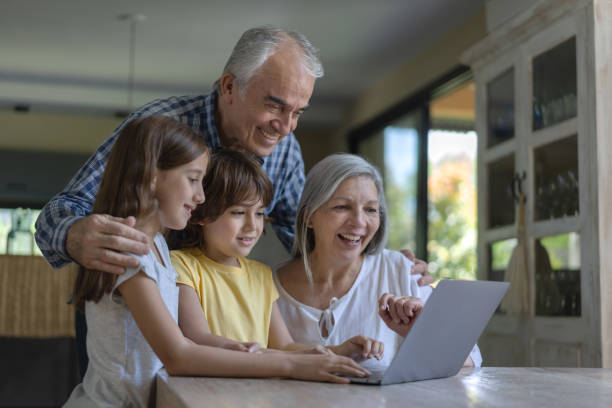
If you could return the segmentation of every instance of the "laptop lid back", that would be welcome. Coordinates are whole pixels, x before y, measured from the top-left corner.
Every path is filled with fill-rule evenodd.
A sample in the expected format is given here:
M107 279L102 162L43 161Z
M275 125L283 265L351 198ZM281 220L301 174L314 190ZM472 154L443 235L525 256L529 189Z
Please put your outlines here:
M381 384L390 384L453 376L459 371L503 297L509 286L508 282L451 280L442 280L434 290L384 375Z

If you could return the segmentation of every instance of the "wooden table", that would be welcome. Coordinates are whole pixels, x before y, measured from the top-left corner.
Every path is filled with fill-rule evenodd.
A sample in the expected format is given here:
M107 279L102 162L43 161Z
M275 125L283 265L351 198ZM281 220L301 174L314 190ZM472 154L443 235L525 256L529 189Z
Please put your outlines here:
M479 369L465 368L456 376L450 378L384 386L364 385L344 385L277 379L250 379L190 377L172 377L163 372L157 377L157 407L294 407L298 406L363 408L368 407L579 407L612 407L612 370L592 368L551 368L485 367Z

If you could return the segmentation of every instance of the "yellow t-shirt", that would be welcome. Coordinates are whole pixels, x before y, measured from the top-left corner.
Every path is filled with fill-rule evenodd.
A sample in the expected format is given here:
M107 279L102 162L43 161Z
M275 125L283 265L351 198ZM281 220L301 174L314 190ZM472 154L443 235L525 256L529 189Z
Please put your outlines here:
M244 258L239 258L240 268L217 263L206 256L197 248L171 251L171 261L178 274L177 283L184 284L194 288L204 310L211 333L241 342L254 341L267 348L272 307L279 295L273 280L270 268L262 263Z

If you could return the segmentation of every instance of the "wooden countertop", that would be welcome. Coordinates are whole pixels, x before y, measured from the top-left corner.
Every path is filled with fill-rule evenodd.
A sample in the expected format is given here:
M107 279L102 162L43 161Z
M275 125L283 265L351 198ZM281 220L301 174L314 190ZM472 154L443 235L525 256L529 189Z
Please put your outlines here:
M529 407L612 407L612 369L587 368L483 367L483 368L463 368L458 375L448 378L385 386L365 385L344 385L277 379L247 379L200 377L171 377L163 370L157 377L157 407L293 407L297 406L362 408L367 407Z

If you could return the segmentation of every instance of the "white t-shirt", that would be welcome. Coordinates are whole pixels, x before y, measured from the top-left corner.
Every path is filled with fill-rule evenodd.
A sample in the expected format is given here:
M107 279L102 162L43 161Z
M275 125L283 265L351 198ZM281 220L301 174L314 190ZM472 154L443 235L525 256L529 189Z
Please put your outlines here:
M65 406L70 407L122 407L133 406L142 407L151 406L155 402L153 385L156 373L164 366L151 348L139 329L123 299L116 290L119 285L131 278L141 270L156 282L163 301L176 322L178 315L178 288L176 284L177 274L172 266L167 245L162 235L158 234L154 240L165 265L159 263L152 251L142 256L134 256L140 260L140 268L131 268L119 276L111 294L104 295L98 303L86 302L86 316L88 329L87 338L87 348L89 363L83 382L75 388Z
M383 342L385 348L383 359L379 361L372 358L362 363L368 369L378 369L389 365L403 339L388 327L378 315L378 300L383 293L406 296L416 296L426 301L431 293L431 287L419 287L417 281L421 275L411 275L412 262L399 252L385 249L378 254L365 256L361 269L353 285L345 295L338 299L333 298L329 307L325 311L301 303L291 296L280 284L277 271L274 272L274 279L280 295L277 303L286 324L295 342L303 344L337 345L354 336L362 334L366 336ZM477 345L470 355L478 367L482 360ZM328 329L329 334L326 339L320 334L323 321Z

